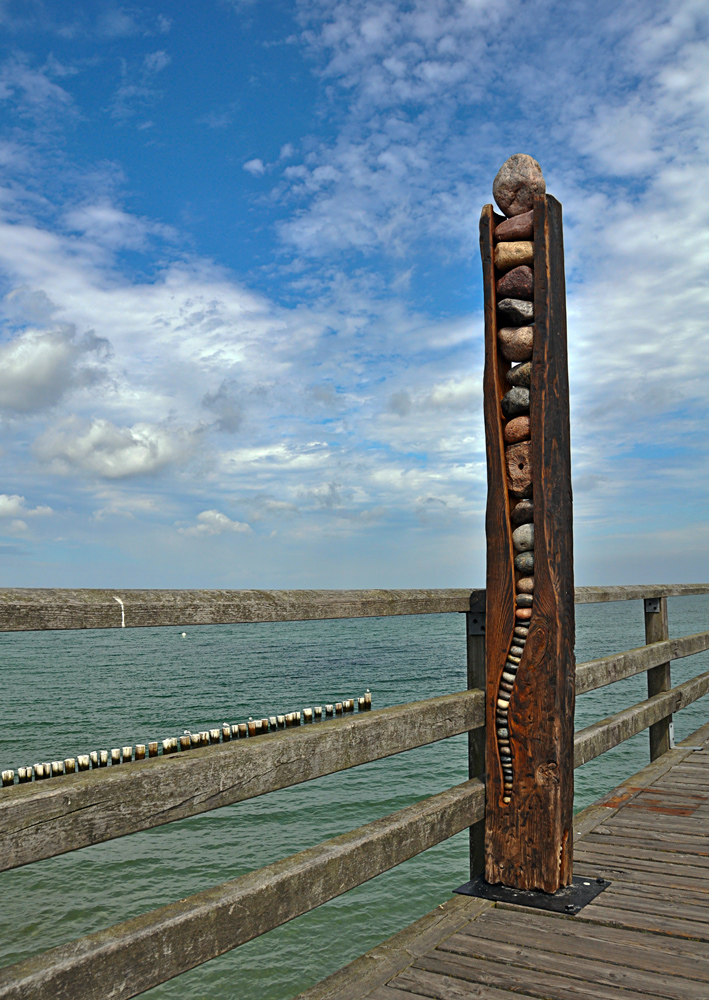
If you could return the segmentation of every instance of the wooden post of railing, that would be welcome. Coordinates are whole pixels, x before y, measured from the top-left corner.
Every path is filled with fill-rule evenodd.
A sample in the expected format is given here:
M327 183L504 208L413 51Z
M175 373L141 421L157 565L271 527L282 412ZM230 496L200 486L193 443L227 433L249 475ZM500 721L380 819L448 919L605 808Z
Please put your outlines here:
M485 617L485 590L472 592L470 600L470 610L466 615L467 675L467 689L486 690ZM469 731L468 738L469 777L484 780L485 772L485 751L486 737L484 727ZM485 825L484 818L470 827L470 869L472 879L484 872L485 864L484 851Z
M647 644L669 640L667 597L644 599L645 639ZM670 715L651 726L649 730L650 756L653 761L670 749L672 744L672 716ZM666 662L647 670L648 697L669 691L672 687L670 662Z

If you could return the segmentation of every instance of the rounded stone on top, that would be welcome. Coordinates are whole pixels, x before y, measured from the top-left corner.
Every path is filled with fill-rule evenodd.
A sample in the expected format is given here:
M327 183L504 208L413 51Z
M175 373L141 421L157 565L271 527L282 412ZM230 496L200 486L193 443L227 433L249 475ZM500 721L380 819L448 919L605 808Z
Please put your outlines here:
M509 217L529 212L532 208L535 194L545 194L546 186L539 163L527 154L518 154L511 155L502 165L493 182L492 191L496 202L504 214Z

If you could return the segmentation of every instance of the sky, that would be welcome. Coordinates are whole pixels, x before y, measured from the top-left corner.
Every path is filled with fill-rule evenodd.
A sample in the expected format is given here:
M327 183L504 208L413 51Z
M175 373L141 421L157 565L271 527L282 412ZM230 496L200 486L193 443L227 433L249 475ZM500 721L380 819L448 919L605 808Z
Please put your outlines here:
M565 212L576 584L705 582L709 577L707 390L709 291L709 7L704 0L409 0L188 0L122 5L96 0L0 0L0 490L0 586L289 588L484 586L486 476L481 394L483 335L478 219L500 164L515 151L534 155Z

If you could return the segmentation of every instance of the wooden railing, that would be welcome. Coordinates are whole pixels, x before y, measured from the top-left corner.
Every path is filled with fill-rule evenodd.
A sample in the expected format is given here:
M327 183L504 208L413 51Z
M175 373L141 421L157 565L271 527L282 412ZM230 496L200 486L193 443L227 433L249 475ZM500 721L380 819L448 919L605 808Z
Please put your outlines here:
M464 783L334 839L216 887L0 970L0 1000L129 998L269 931L470 827L474 867L478 860L486 793L481 781L484 714L484 591L456 590L398 591L115 591L0 590L0 631L232 623L455 612L467 612L469 690L312 726L110 768L0 789L0 870L5 870L197 814L464 733L470 733L470 779ZM649 727L652 759L671 747L670 716L709 692L709 671L671 688L670 661L709 649L709 631L671 641L668 636L667 597L709 593L709 585L576 588L576 603L645 599L646 645L576 666L577 692L581 694L643 672L648 674L648 699L575 733L575 767L583 764Z

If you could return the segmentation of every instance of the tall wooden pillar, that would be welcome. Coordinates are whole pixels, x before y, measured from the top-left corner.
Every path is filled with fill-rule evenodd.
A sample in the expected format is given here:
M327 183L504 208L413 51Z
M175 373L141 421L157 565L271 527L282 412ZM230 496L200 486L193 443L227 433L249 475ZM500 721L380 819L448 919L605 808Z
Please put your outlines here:
M572 881L574 662L574 599L569 416L562 220L561 205L550 195L536 195L534 205L534 328L529 395L531 488L533 506L533 602L511 692L505 693L499 687L515 641L516 583L521 574L515 569L511 514L519 498L510 494L501 399L511 389L505 375L511 366L501 355L498 342L500 319L496 298L496 275L494 263L495 226L504 220L488 205L483 209L480 227L485 299L485 350L484 407L488 461L486 670L487 676L485 877L487 881L521 889L536 889L551 893ZM508 700L503 723L497 709ZM505 739L504 757L505 776L499 740Z

